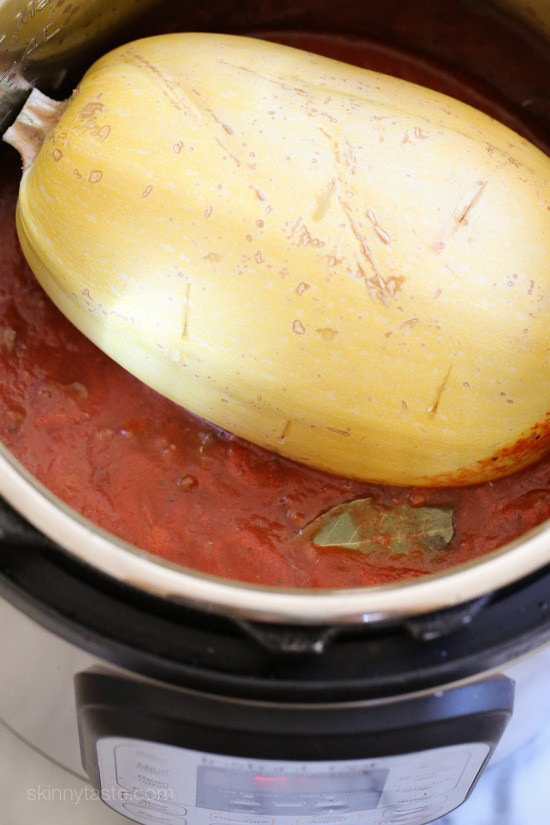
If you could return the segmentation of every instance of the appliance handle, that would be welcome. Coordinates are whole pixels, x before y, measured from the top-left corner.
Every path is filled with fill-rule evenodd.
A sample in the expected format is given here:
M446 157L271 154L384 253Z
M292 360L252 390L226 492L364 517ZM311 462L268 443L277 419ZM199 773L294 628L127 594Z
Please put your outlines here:
M236 618L235 622L245 633L256 641L268 652L288 656L318 656L323 654L330 643L345 629L340 625L323 626L319 625L307 626L283 625ZM464 629L490 602L493 594L489 593L462 604L405 619L403 625L413 639L423 642L431 642Z
M246 811L255 813L259 822L286 825L328 812L354 816L361 811L369 825L387 825L394 820L407 825L423 825L459 806L470 794L509 721L513 709L514 681L502 675L419 694L369 702L309 703L261 702L200 693L88 670L75 676L79 729L83 765L100 798L136 822L146 824L155 812L166 817L162 822L177 825L183 808L188 825L205 825L213 821L246 822Z

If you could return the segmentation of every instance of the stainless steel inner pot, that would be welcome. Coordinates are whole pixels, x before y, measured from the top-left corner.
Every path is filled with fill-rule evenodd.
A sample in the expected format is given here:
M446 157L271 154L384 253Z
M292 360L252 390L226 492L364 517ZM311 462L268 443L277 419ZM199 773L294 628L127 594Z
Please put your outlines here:
M458 75L473 86L487 87L524 127L526 135L542 145L550 141L550 0L362 0L341 5L324 0L263 0L259 3L243 0L237 6L226 0L215 0L203 5L145 0L113 4L103 0L82 0L68 4L46 0L0 0L0 127L11 122L34 84L51 93L69 91L86 65L107 48L135 37L170 30L222 31L251 33L269 30L297 30L358 36L419 55ZM0 494L25 518L69 554L109 576L157 596L233 616L263 621L308 624L384 622L453 607L491 593L550 564L550 520L516 541L475 561L442 573L392 585L342 590L290 590L260 587L215 578L169 564L102 531L65 506L33 478L5 448L0 448Z

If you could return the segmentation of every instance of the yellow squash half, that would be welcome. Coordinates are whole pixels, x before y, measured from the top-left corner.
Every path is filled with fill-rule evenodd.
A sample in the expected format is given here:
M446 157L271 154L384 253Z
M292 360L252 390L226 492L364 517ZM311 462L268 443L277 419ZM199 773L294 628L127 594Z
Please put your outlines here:
M544 153L482 113L442 95L396 79L260 40L222 35L176 34L135 41L106 55L89 70L69 103L51 104L53 125L34 159L28 153L19 197L18 228L23 250L40 283L65 315L103 350L146 383L198 415L250 441L301 462L347 476L396 484L438 485L475 482L505 474L541 456L548 447L550 396L550 161ZM16 144L15 131L36 135L32 109L43 105L34 98L6 138Z

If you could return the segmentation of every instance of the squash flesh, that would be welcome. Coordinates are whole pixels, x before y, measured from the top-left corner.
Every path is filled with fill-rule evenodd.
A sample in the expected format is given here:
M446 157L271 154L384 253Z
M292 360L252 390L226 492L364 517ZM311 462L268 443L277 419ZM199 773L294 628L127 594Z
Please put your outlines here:
M541 456L548 449L550 277L549 160L543 153L483 114L429 90L279 45L224 35L184 34L149 38L111 52L91 68L21 181L17 228L26 257L45 290L70 320L107 353L148 384L205 419L270 450L335 473L384 483L421 485L471 483L506 474Z

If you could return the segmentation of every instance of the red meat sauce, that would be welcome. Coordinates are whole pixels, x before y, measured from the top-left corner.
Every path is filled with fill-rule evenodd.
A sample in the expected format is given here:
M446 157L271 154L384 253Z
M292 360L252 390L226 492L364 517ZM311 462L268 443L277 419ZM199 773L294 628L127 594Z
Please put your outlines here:
M28 470L62 500L94 523L129 542L171 562L206 573L255 584L305 588L345 588L386 583L431 573L474 559L510 541L550 516L550 458L508 478L471 487L439 489L397 488L365 484L314 471L249 444L201 421L136 380L103 354L62 317L37 284L19 249L14 222L20 164L14 152L6 149L0 159L0 438ZM317 547L299 533L308 523L337 504L368 496L383 508L403 504L454 508L454 537L446 549L432 554L371 555L337 547ZM274 38L414 80L466 99L482 108L492 109L477 89L467 88L435 67L377 47L340 38L283 36Z

